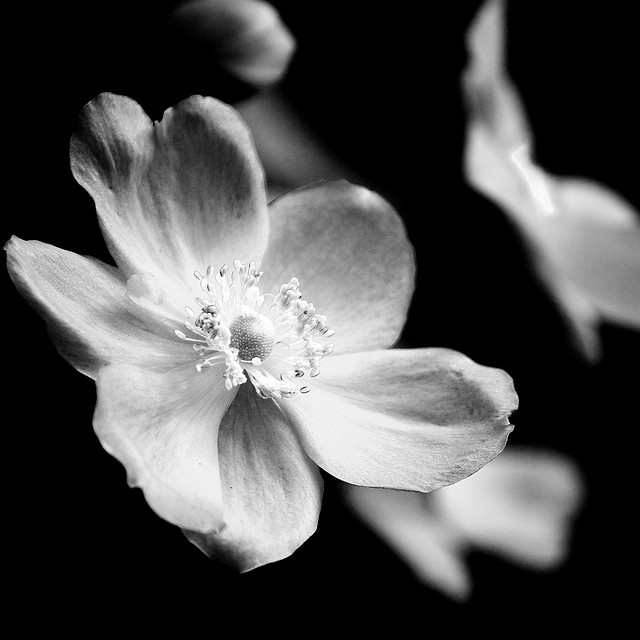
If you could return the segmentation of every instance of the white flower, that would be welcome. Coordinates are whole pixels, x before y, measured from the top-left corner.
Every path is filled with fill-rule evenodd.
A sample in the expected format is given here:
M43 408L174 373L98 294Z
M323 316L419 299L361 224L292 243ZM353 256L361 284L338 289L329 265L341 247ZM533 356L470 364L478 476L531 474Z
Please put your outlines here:
M596 359L600 351L598 323L605 321L632 328L640 328L640 219L637 212L623 198L606 187L586 179L551 175L534 162L534 137L518 92L507 74L504 57L505 7L503 0L490 0L484 3L469 29L467 39L470 58L463 77L463 85L469 116L464 163L467 180L476 189L499 205L515 224L529 244L537 272L569 322L582 352L590 359Z
M475 474L457 483L426 495L417 493L359 487L344 487L347 504L405 561L419 581L457 600L468 600L473 588L472 575L465 562L467 553L475 549L494 554L530 570L549 571L559 567L568 556L572 522L583 502L585 492L582 475L575 463L565 456L550 450L511 446Z
M104 237L117 268L40 242L12 238L6 245L9 272L17 288L44 318L59 352L77 369L97 381L94 428L105 449L125 465L130 485L140 488L156 514L180 527L199 549L244 571L289 555L313 533L317 525L323 486L319 467L345 482L429 492L473 473L501 451L512 428L507 418L518 404L511 378L503 371L477 365L464 355L447 349L390 349L401 332L414 288L414 254L399 216L385 200L368 190L343 181L317 183L281 196L267 206L263 174L248 131L232 108L212 98L194 96L166 111L162 120L154 124L133 99L103 93L84 108L70 148L73 174L93 197Z

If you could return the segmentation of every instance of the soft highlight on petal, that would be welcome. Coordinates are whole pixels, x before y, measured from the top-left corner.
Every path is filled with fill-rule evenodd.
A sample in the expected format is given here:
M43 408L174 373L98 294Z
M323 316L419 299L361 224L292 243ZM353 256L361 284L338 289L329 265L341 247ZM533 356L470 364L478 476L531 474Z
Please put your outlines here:
M268 227L263 174L248 130L233 109L213 98L193 96L168 109L160 122L153 123L138 104L127 97L103 93L84 107L71 143L71 167L76 180L92 195L109 250L126 277L139 273L153 273L178 309L192 302L192 291L197 289L193 273L210 265L220 266L237 258L246 261L259 259L265 247Z
M512 427L507 417L517 408L518 401L511 378L502 370L480 366L460 353L445 349L395 349L391 350L328 357L310 393L280 405L297 429L306 451L318 465L339 479L356 485L414 490L427 492L460 480L475 472L502 451Z
M217 367L198 373L193 366L186 366L161 374L122 364L113 364L102 368L97 379L97 402L94 417L94 429L104 448L125 466L129 486L141 488L149 505L159 516L173 524L201 532L216 530L223 526L223 505L218 462L217 436L220 422L235 394L225 388L222 377L224 367Z
M120 271L97 260L81 256L38 241L24 241L14 236L5 246L8 271L17 289L45 320L51 338L61 355L85 375L95 378L100 367L110 362L119 361L159 371L193 359L193 353L173 333L175 327L157 315L148 313L129 299L126 294L126 285Z
M240 387L237 395L222 422L219 434L219 453L225 527L218 532L207 534L184 531L188 538L206 554L238 569L243 572L287 557L305 541L316 529L321 503L323 483L318 468L306 455L297 438L274 402L259 398L249 383Z
M383 198L366 188L343 181L331 181L318 183L286 193L270 203L270 233L268 247L261 265L264 273L262 284L265 291L277 291L280 285L294 276L300 281L300 289L305 299L314 304L318 311L327 317L329 326L336 331L335 349L337 354L391 346L398 338L406 319L406 315L414 289L415 263L414 253L400 216Z

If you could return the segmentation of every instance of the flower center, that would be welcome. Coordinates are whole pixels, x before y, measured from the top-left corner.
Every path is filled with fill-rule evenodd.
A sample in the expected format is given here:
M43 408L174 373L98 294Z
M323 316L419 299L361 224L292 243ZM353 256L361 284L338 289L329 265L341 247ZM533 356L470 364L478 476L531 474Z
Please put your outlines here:
M299 386L299 380L305 376L316 377L320 372L320 360L333 351L333 344L326 344L325 340L336 333L326 325L327 318L316 311L314 305L302 299L297 277L280 286L277 294L268 296L261 295L258 286L262 273L257 271L254 261L246 265L236 259L231 270L226 264L217 273L209 266L205 275L194 272L207 298L195 298L200 309L197 313L190 307L185 308L189 317L184 326L197 337L189 337L182 331L175 332L181 339L190 342L199 357L196 367L198 371L208 367L226 366L223 376L226 387L230 389L250 379L259 395L264 398L281 399L308 392L310 388L306 385Z
M237 316L233 319L229 327L230 333L230 347L238 350L238 357L240 361L251 362L258 360L257 364L271 356L275 343L275 329L271 321L263 314L245 313Z

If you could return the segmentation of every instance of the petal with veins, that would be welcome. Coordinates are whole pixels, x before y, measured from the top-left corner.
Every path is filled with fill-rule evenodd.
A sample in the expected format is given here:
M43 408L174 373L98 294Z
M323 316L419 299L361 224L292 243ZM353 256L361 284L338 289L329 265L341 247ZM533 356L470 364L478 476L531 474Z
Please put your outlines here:
M148 503L158 515L173 524L201 532L216 530L223 526L223 505L219 473L217 440L219 425L235 394L225 388L222 376L225 367L214 367L198 373L192 365L179 367L167 373L159 374L123 364L113 364L102 368L97 379L97 402L94 417L94 429L104 448L125 466L129 485L141 488Z
M97 260L84 257L38 241L24 241L14 236L6 245L8 270L16 287L45 320L52 339L62 356L81 372L94 378L100 366L112 361L119 361L160 371L170 368L181 362L193 361L193 352L174 335L175 323L171 325L155 314L147 311L132 302L126 295L126 286L121 273L116 269Z
M319 466L343 481L364 486L430 491L457 481L475 472L502 450L512 429L507 417L517 408L517 398L511 378L504 371L478 365L462 354L446 349L396 349L391 350L327 357L310 393L281 405L296 427L306 450Z
M193 277L194 270L230 263L237 258L246 261L259 260L264 249L268 230L264 178L248 130L232 108L212 98L192 96L165 112L162 120L154 124L137 103L126 97L110 94L102 94L85 106L71 142L71 165L75 178L92 195L109 250L127 278L136 273L150 273L156 277L178 309L193 302L192 290L198 290Z
M399 215L385 200L373 192L345 181L319 182L290 192L270 203L270 229L269 244L261 266L264 271L261 288L266 291L276 290L292 276L298 278L304 299L312 303L328 320L328 325L336 331L336 353L388 347L396 341L406 320L406 314L414 288L415 266L414 253Z
M315 531L320 510L323 484L319 470L304 452L295 434L274 402L259 398L248 383L240 387L237 396L223 420L219 435L219 449L224 509L225 527L219 532L206 535L188 531L184 532L192 542L208 555L221 560L243 571L287 557Z

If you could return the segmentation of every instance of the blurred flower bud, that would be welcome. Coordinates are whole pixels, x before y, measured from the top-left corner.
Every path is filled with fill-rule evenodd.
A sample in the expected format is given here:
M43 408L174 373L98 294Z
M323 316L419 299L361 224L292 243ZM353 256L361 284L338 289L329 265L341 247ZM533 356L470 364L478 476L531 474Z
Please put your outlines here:
M274 6L260 0L189 0L178 5L171 13L168 20L168 26L173 35L177 37L182 47L205 58L204 62L218 68L255 88L265 87L280 80L286 71L296 46L295 39L281 20ZM197 64L202 67L202 59Z

